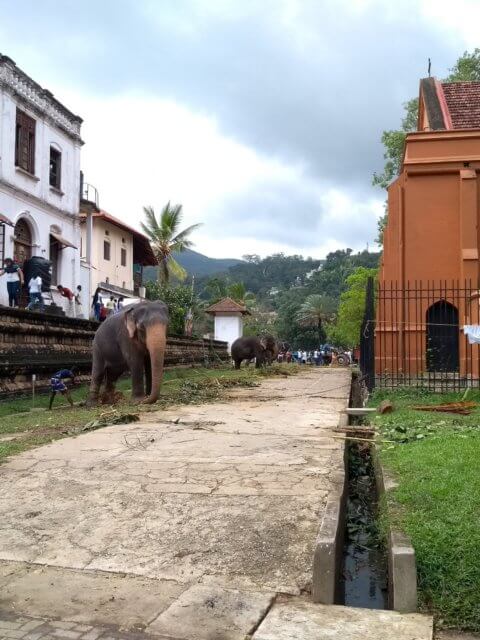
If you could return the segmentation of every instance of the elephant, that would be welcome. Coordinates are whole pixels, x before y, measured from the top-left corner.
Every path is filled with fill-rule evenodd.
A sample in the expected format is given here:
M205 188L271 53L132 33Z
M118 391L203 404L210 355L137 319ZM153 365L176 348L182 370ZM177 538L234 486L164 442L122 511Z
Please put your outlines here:
M260 337L250 336L245 336L239 338L234 341L231 347L231 354L236 370L240 368L242 360L247 360L247 362L255 358L256 364L256 369L266 364L270 364L278 354L278 347L275 339L271 336Z
M165 303L158 301L146 301L124 307L120 313L108 317L99 327L94 337L92 375L89 395L86 405L91 406L98 404L100 385L105 381L105 400L113 399L115 395L115 382L128 369L132 374L132 400L151 404L158 400L162 381L168 319L168 309ZM145 398L144 375L148 394Z

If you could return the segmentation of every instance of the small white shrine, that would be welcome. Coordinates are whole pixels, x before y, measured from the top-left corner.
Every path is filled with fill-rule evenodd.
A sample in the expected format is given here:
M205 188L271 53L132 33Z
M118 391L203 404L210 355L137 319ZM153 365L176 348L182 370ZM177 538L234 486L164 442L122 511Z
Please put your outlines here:
M236 302L228 296L206 309L206 312L214 317L214 339L228 342L228 347L229 353L232 344L235 340L243 335L243 328L244 316L251 315L247 308L243 304Z

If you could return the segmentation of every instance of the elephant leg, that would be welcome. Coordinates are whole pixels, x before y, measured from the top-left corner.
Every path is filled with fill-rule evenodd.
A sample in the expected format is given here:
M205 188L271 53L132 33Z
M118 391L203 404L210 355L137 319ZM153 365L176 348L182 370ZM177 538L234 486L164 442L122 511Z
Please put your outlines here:
M241 363L241 359L235 359L234 361L234 365L235 369L240 369Z
M116 383L122 372L122 369L113 369L109 366L106 370L105 393L104 391L103 402L106 404L115 404L115 387Z
M104 362L94 356L89 394L85 405L89 407L96 406L98 403L100 387L104 379L105 375Z
M132 399L135 401L139 401L143 400L145 396L144 379L144 359L143 354L133 358L130 366L132 381Z
M255 368L257 368L257 369L262 367L265 366L265 358L263 357L256 357Z

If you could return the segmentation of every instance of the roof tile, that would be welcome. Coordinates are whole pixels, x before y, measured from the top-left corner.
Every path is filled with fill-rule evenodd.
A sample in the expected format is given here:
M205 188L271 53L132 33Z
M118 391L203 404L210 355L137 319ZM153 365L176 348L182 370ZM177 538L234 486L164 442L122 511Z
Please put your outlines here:
M236 302L232 299L230 297L226 297L206 309L207 313L225 312L229 312L242 313L250 316L250 312L246 309L245 305Z
M453 129L461 129L480 128L480 82L460 82L456 83L442 83L443 90L452 121Z

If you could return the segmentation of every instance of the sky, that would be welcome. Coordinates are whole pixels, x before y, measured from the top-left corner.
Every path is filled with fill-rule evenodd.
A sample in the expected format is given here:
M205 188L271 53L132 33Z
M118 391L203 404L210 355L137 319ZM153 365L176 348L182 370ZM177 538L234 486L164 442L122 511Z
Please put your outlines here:
M463 52L479 46L480 0L456 0L454 13L450 0L171 0L4 0L0 0L0 50L82 119L82 167L86 181L98 188L101 208L139 229L143 206L152 205L158 213L167 201L183 204L185 226L201 222L203 226L192 235L196 250L213 257L240 257L245 254L295 253L320 258L337 248L375 249L377 219L383 212L385 192L371 185L372 174L383 168L382 130L399 128L403 103L418 94L419 79L427 75L427 58L432 60L432 75L442 78Z

